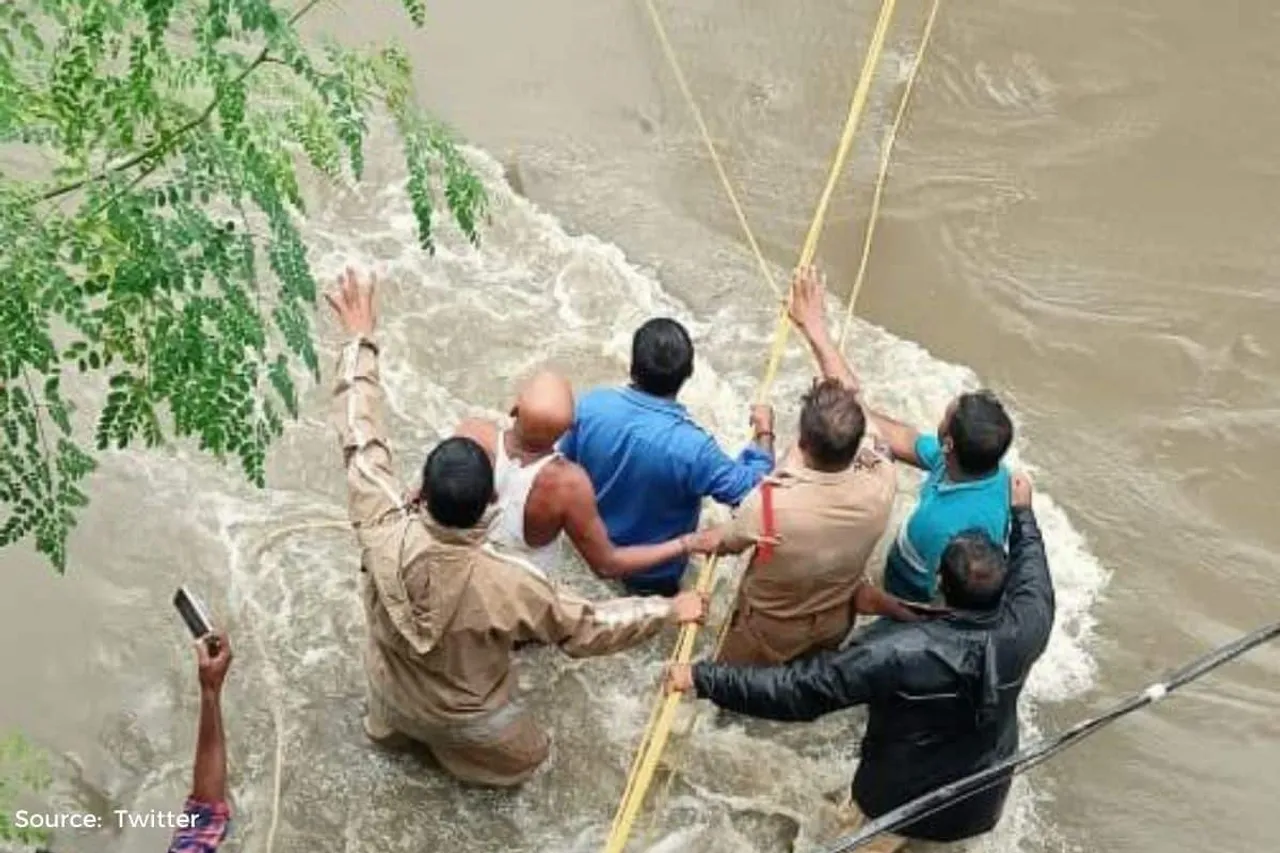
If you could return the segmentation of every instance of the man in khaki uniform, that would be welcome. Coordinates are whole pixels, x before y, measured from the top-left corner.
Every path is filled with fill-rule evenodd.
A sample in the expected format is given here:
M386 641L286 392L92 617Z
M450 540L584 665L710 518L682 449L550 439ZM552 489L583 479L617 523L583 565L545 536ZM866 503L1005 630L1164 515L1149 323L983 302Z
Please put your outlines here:
M361 588L368 629L365 659L368 682L366 731L375 742L402 744L409 739L424 743L446 771L467 782L508 787L525 782L548 757L549 739L514 699L513 650L528 643L553 644L573 656L601 655L631 647L657 634L665 623L700 621L705 614L705 600L692 592L673 599L623 599L594 603L557 589L536 566L494 552L484 542L494 489L492 463L482 447L470 438L450 438L433 449L424 466L421 508L407 504L392 467L378 366L372 284L362 284L350 270L327 297L350 341L342 350L334 406L347 475L350 515L361 549Z
M913 619L909 610L866 579L865 565L887 525L896 492L896 474L893 461L872 437L864 436L865 422L856 396L833 379L825 379L804 397L797 453L747 498L726 530L722 551L740 552L762 540L776 539L778 544L757 546L743 577L733 618L718 660L722 663L763 665L783 663L817 650L835 650L852 629L857 612Z
M896 493L896 471L890 451L875 435L867 435L867 421L849 370L837 352L834 365L822 360L824 376L803 399L797 445L782 467L749 495L725 531L721 552L738 553L762 541L777 540L777 544L759 544L745 572L732 621L717 661L722 663L762 665L784 663L814 651L836 649L853 628L857 613L884 615L904 620L917 618L908 608L866 579L866 563L887 526ZM799 270L792 288L791 313L801 330L822 329L823 293L813 270Z

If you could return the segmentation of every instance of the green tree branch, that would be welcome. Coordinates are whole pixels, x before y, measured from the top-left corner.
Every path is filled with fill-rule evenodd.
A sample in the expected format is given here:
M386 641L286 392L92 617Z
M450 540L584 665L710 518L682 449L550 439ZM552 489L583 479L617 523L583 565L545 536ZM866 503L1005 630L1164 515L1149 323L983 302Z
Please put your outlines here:
M60 167L53 185L24 173L0 174L0 328L0 548L30 538L59 572L65 570L67 538L88 498L84 485L103 450L187 440L219 460L236 460L251 483L264 484L267 449L297 412L299 378L320 371L311 324L318 289L301 228L305 205L299 169L309 167L327 177L360 177L370 123L383 120L401 135L408 189L422 247L433 250L437 211L444 210L473 243L487 206L484 189L445 130L415 107L408 61L396 47L366 53L330 45L316 51L303 42L295 27L321 0L286 13L269 0L226 0L197 4L101 0L89 3L45 0L0 6L0 142L43 148ZM61 378L78 373L100 380L73 395L78 407L62 397ZM418 27L425 16L420 0L399 0ZM286 70L279 74L257 74L266 65Z
M204 124L216 111L223 97L220 93L195 117L144 150L94 174L53 188L41 194L40 201L49 201L79 190L90 184L99 182L113 174L127 171L149 160L156 161L149 171L145 169L139 181L160 166L160 159L171 150L173 145L188 133ZM265 63L272 60L269 47L264 47L242 72L233 80L233 87L243 84L252 73ZM323 0L310 0L289 18L289 27L295 26Z

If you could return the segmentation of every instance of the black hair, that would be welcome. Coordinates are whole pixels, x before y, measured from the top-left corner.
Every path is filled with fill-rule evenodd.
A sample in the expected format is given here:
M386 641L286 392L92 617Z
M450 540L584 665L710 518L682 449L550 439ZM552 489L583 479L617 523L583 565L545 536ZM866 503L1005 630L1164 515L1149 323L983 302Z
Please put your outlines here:
M445 527L463 529L474 527L482 517L493 496L494 486L493 466L483 447L472 439L461 437L452 437L438 444L428 455L424 464L422 496L431 517Z
M997 469L1013 438L1013 424L1003 405L993 392L983 390L961 394L957 399L955 408L948 425L948 436L952 441L956 461L961 471L972 476L986 476Z
M638 389L648 394L661 397L674 397L693 372L694 350L692 341L686 329L677 321L667 318L654 318L645 323L634 333L631 360L631 379Z
M845 469L854 459L866 429L866 417L856 393L845 387L837 379L827 379L817 383L803 398L799 422L800 442L811 463L822 470L836 471Z
M940 561L940 583L947 605L956 609L981 611L994 609L1000 602L1006 578L1006 559L1002 548L995 544L985 532L975 528L959 533L948 542Z

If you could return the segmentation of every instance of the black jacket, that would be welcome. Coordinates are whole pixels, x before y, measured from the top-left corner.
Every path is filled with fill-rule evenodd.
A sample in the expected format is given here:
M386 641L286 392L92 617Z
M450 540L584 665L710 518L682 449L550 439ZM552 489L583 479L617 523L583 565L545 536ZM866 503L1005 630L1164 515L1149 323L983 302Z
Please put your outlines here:
M1018 748L1017 702L1025 677L1047 644L1054 617L1054 592L1039 527L1030 508L1014 508L1010 544L1010 562L1002 602L996 610L983 613L955 612L931 621L904 624L881 618L851 647L775 667L732 667L700 662L693 668L696 693L723 708L757 717L788 721L809 721L825 714L865 703L869 706L869 716L852 795L866 815L875 818L914 798L1012 755ZM955 841L988 831L998 822L1010 782L1005 782L901 829L909 837L938 841Z

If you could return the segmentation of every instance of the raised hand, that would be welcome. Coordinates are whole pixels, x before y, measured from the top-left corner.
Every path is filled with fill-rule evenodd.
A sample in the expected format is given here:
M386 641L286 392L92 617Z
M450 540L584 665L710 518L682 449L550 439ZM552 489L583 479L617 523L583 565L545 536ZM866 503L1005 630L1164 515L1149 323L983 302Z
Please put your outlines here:
M797 327L806 334L817 334L825 331L825 279L814 266L803 266L797 268L793 276L788 307L788 314Z
M376 324L375 296L376 286L376 276L370 274L367 281L361 281L360 276L349 266L345 272L339 275L335 288L325 293L325 297L346 334L352 336L373 334Z
M232 652L226 636L223 632L216 632L208 637L204 637L196 642L199 682L203 690L211 694L219 694L232 660Z
M1011 505L1017 507L1030 508L1032 504L1033 486L1029 477L1025 473L1019 472L1013 475L1011 483Z

